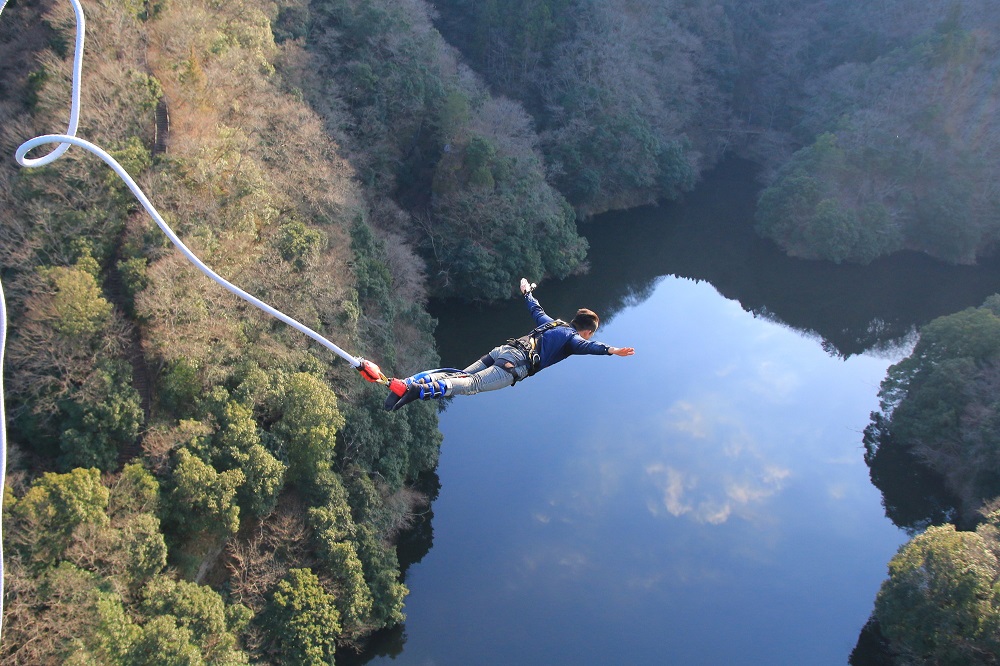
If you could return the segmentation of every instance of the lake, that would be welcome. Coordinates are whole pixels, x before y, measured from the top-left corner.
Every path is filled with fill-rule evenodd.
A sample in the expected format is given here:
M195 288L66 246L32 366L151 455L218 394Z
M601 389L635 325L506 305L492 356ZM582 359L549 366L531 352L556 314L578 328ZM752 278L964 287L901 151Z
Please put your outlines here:
M916 325L980 302L1000 288L1000 267L947 267L918 255L901 255L861 267L792 260L751 232L757 187L750 164L732 161L713 171L684 202L602 216L580 228L591 242L589 274L539 286L536 295L549 314L568 319L582 305L603 316L597 339L615 346L635 346L634 358L574 357L506 390L451 400L440 418L444 441L435 486L439 490L425 521L401 546L409 590L406 625L381 636L361 662L376 664L451 665L568 664L847 664L893 555L908 535L886 518L881 494L870 481L860 441L887 367L908 353ZM486 309L447 303L433 304L443 365L463 367L504 339L528 332L533 324L520 298Z

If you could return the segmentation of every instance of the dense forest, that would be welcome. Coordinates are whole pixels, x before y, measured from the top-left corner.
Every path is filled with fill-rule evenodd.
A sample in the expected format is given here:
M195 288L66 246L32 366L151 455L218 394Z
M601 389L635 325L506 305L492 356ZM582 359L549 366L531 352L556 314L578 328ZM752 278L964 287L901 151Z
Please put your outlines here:
M575 223L598 212L682 197L725 154L750 158L763 167L757 230L794 256L859 263L906 248L954 263L973 263L995 251L1000 232L996 161L1000 18L986 0L923 3L826 1L592 0L89 0L81 135L107 148L130 170L187 244L225 277L395 375L435 364L428 297L503 300L521 275L558 279L586 269L587 246ZM381 411L382 394L330 354L207 282L178 255L118 181L95 158L73 149L49 168L19 171L8 158L0 168L0 263L12 321L7 368L10 456L5 501L4 663L212 664L324 664L403 618L405 594L394 542L431 500L440 439L435 409L423 403L391 416ZM932 526L900 552L876 604L876 617L897 652L916 664L995 655L996 509L1000 311L993 301L927 326L912 357L890 370L866 443L871 460L901 448L943 477L966 532ZM10 0L0 20L0 154L9 155L28 137L62 130L68 110L74 18L68 2ZM926 592L968 594L967 616L931 617L942 605ZM920 642L933 622L954 622L961 645ZM950 570L927 567L943 552Z
M914 12L901 7L858 17L867 26L855 29L880 46L861 61L842 62L808 83L809 96L797 129L807 144L780 166L776 179L761 199L757 217L760 230L796 254L833 260L862 262L904 248L924 251L952 263L971 263L997 249L999 200L996 185L997 132L995 74L999 57L995 13L987 3L966 2Z
M746 3L552 0L510 3L436 0L442 30L498 91L521 100L534 116L554 184L583 213L675 197L690 187L698 174L729 150L765 165L765 187L758 211L758 230L795 256L862 263L905 248L923 251L949 262L970 263L995 251L1000 234L1000 207L995 156L1000 138L995 71L1000 62L998 19L991 2L926 2L918 9L900 1L860 5L846 0L780 0Z
M434 410L424 405L391 420L381 411L382 391L366 386L348 366L208 282L173 250L112 174L79 150L49 168L1 173L3 279L11 310L8 376L10 463L4 516L6 592L3 661L12 664L77 663L331 663L335 649L401 620L404 595L393 540L428 500L417 479L436 466L440 438ZM340 145L325 133L323 122L277 72L278 63L302 57L299 43L276 44L267 3L174 3L87 2L88 35L82 131L125 163L189 245L221 273L295 317L391 369L435 362L420 261L396 235L378 230L387 203L369 204ZM16 4L4 10L1 141L5 154L24 138L60 127L67 109L73 14L69 3ZM154 111L163 102L170 108L168 149L154 154Z

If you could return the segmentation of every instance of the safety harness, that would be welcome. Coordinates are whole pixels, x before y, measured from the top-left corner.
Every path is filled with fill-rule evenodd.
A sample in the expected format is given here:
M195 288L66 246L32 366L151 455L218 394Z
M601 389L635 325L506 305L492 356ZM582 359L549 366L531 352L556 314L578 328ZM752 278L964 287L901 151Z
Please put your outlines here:
M529 364L527 376L531 377L540 370L540 362L539 341L543 334L559 326L570 326L572 325L558 318L535 328L524 337L508 339L507 344L520 350L526 355ZM513 377L512 387L519 380L512 367L508 368L503 366Z

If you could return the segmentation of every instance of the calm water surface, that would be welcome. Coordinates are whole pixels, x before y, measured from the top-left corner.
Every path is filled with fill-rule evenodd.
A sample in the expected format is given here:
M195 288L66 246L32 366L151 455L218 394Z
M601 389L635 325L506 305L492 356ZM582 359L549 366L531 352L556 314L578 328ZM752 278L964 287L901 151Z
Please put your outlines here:
M719 169L685 204L608 216L583 229L592 244L590 274L538 288L537 297L552 316L568 317L581 305L603 314L599 340L638 349L634 358L574 357L510 389L452 401L440 419L444 438L432 519L424 525L422 558L407 569L407 623L376 646L368 663L429 665L512 664L846 664L894 552L908 537L887 519L862 457L861 435L887 367L908 352L907 332L934 317L979 303L1000 287L1000 270L944 268L913 255L859 269L791 260L749 233L755 187L745 164ZM439 345L444 365L464 365L504 339L530 330L531 320L519 299L485 311L439 303Z

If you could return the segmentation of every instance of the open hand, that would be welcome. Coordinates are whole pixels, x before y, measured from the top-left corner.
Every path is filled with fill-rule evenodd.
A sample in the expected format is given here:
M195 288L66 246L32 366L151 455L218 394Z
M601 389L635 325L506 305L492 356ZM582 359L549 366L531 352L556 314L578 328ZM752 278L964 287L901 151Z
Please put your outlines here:
M610 347L609 350L610 354L623 357L630 356L634 355L635 351L634 348L629 347L623 348Z

